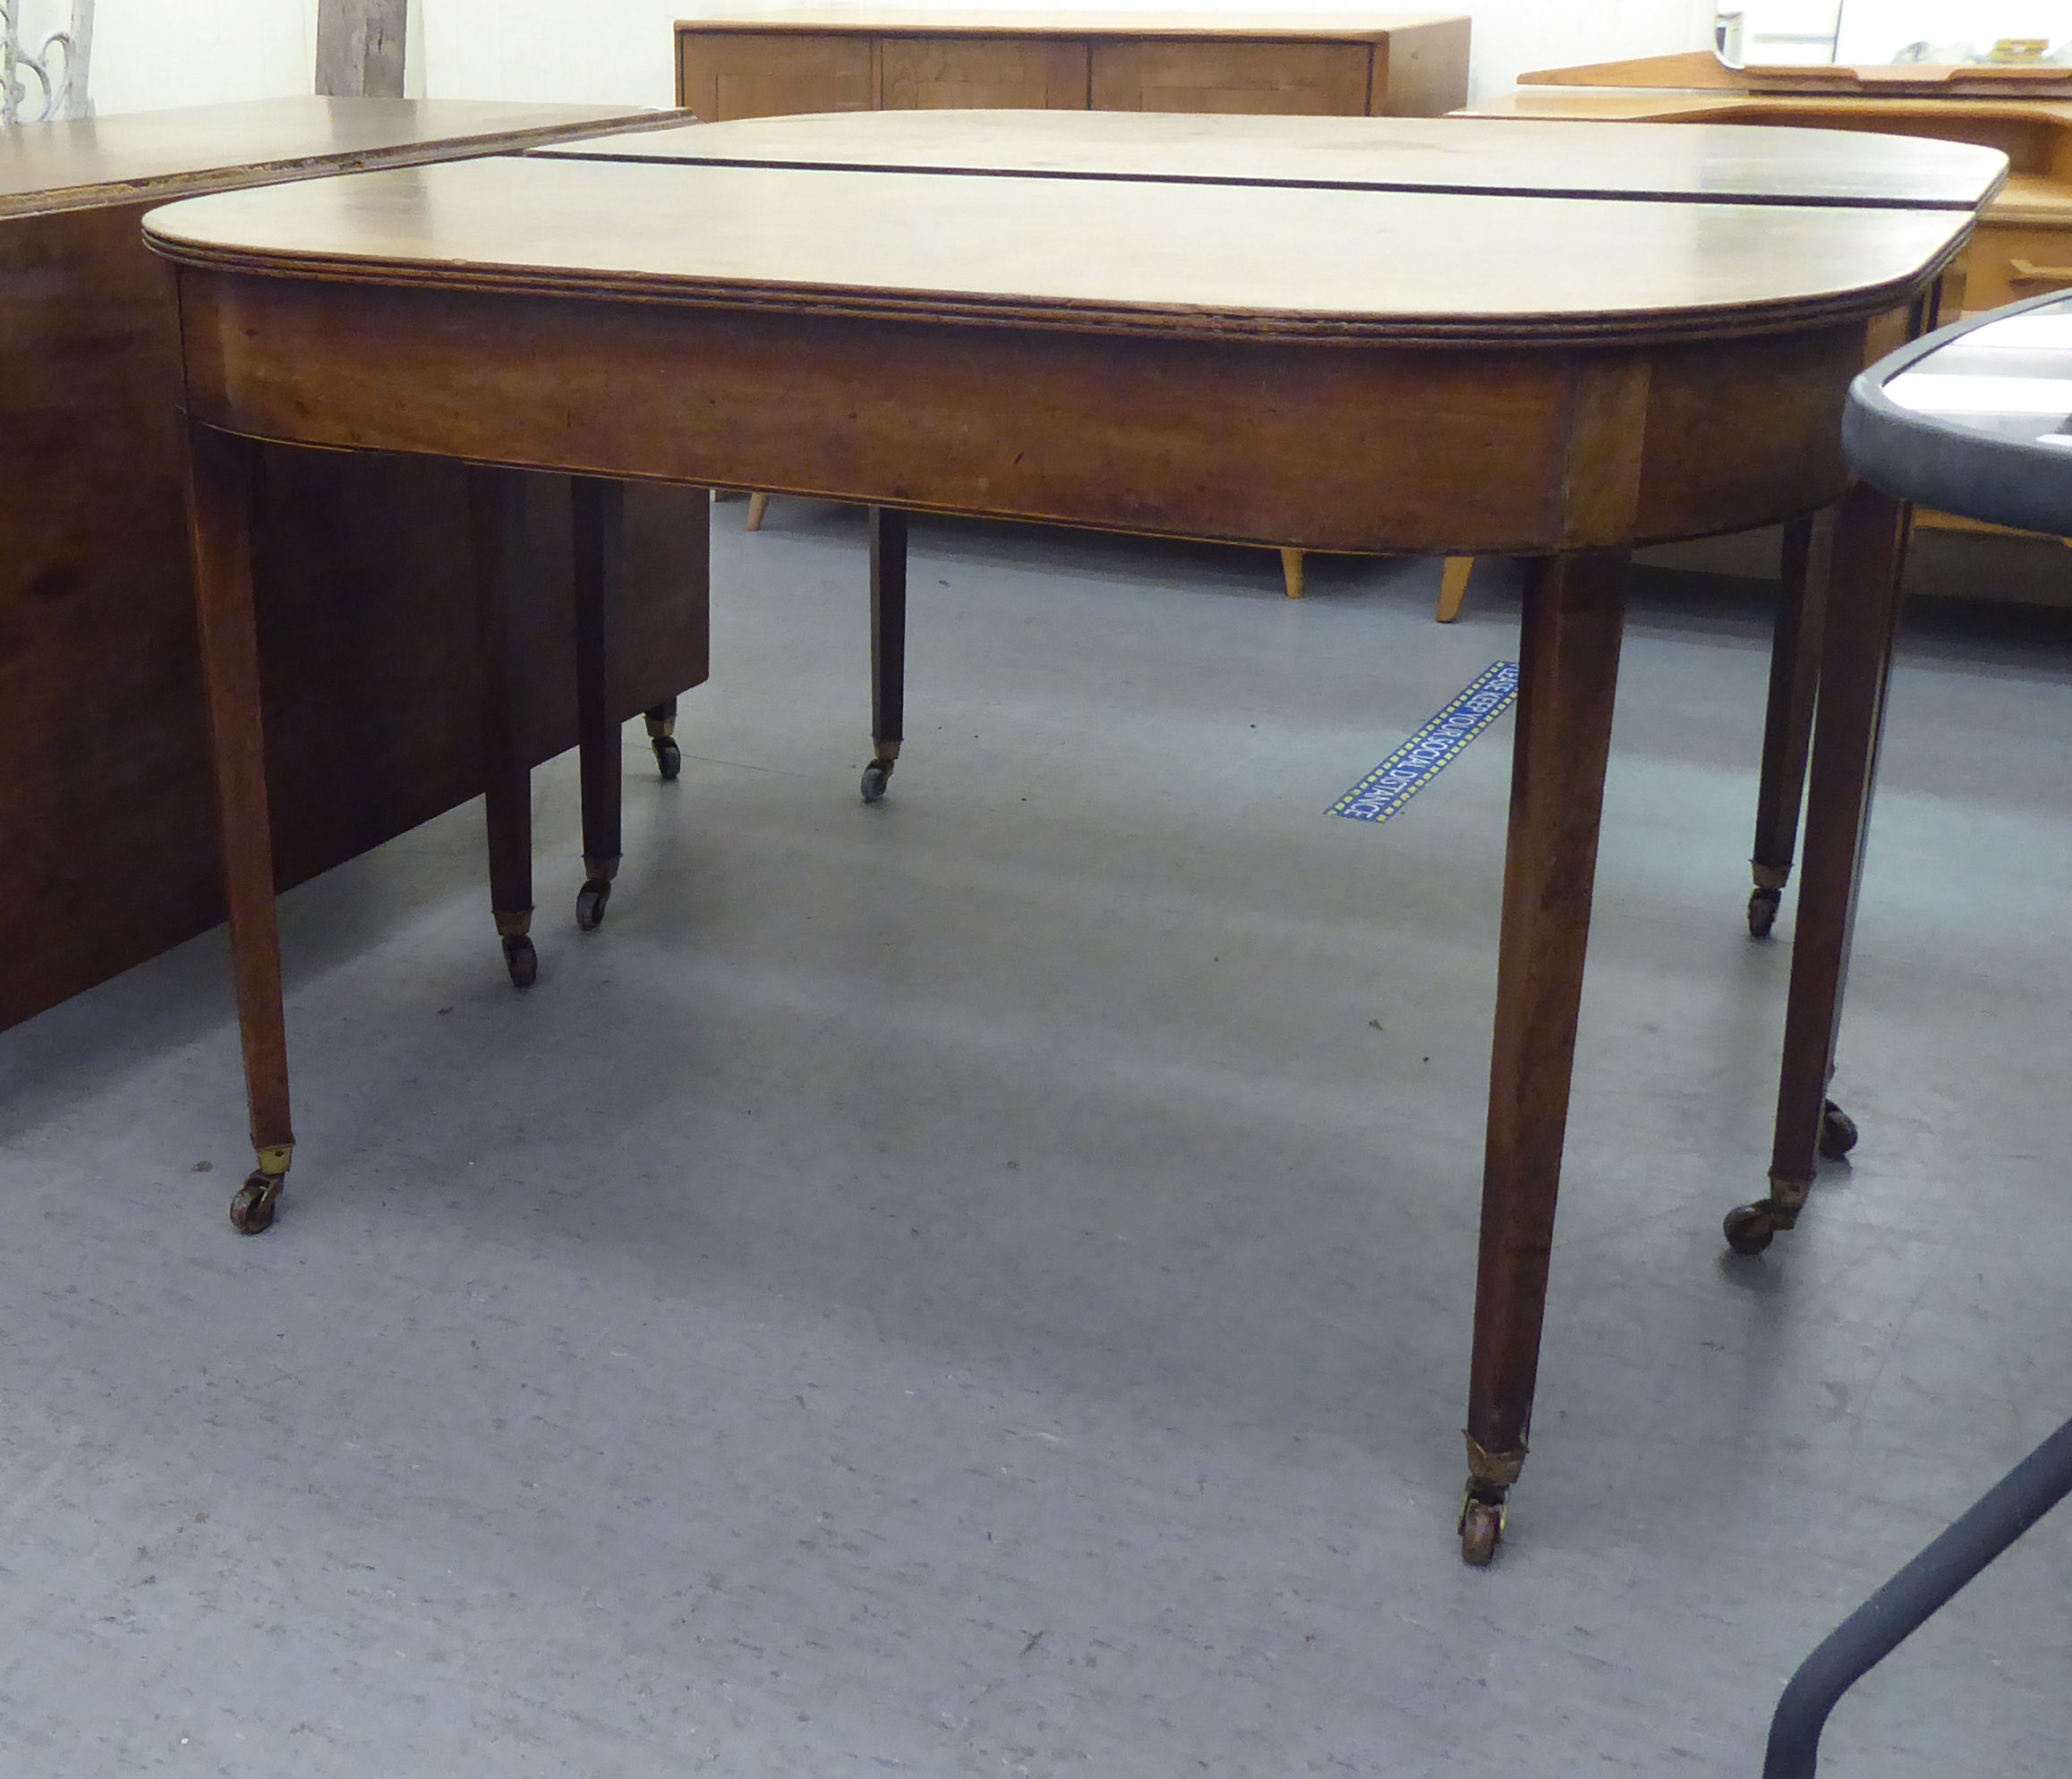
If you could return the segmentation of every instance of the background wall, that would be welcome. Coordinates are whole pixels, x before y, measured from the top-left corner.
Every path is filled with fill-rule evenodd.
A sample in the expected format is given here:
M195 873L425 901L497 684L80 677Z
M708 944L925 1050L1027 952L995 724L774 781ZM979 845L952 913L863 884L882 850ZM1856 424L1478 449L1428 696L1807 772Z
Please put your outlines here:
M693 0L414 0L409 61L410 89L439 97L552 99L664 106L673 101L670 44L673 21L706 7ZM314 0L98 0L91 82L98 110L111 112L309 91L314 60ZM1474 20L1473 82L1476 97L1503 90L1522 69L1702 47L1710 39L1713 0L1381 0L1369 13L1467 11ZM1268 13L1356 10L1340 0L1115 0L1112 9ZM59 27L70 0L27 0L28 36ZM900 4L968 9L987 0L897 0ZM1104 10L1099 0L1046 0L1054 10ZM994 4L1027 11L1031 0L994 0Z

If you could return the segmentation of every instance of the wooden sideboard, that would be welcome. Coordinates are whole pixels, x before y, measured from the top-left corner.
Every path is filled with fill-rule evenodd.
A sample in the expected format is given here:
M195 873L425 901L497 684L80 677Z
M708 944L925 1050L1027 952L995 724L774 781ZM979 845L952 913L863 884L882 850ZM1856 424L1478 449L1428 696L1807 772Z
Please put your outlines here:
M1305 115L1438 115L1466 103L1470 21L1464 16L1430 15L1004 13L824 7L748 7L678 21L676 28L678 100L706 123L804 113L890 109L1002 108Z
M335 172L453 159L677 119L610 107L296 98L0 130L0 898L16 912L16 940L0 954L0 1028L19 1022L205 930L223 917L222 893L182 488L179 323L169 280L142 241L142 214L166 199ZM452 596L472 574L462 472L451 465L268 447L259 523L263 674L280 689L269 760L284 886L311 876L474 796L482 788L476 637L470 600ZM648 487L629 499L628 571L644 589L626 717L705 678L705 512L694 491ZM537 477L527 489L543 572L531 618L545 665L526 711L525 746L535 761L575 745L575 691L559 637L574 625L565 482Z

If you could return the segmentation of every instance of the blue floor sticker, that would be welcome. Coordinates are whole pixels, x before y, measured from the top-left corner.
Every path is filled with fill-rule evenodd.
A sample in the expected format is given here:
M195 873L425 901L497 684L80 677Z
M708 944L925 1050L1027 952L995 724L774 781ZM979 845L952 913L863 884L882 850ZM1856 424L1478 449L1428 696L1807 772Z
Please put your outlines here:
M1519 664L1501 661L1493 664L1326 813L1350 819L1380 823L1399 813L1413 796L1512 705L1518 694Z

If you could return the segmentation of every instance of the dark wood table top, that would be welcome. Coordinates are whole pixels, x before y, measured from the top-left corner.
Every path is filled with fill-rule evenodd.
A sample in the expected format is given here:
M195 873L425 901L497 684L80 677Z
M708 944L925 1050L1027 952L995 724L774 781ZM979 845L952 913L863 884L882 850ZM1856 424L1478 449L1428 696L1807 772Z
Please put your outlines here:
M360 174L200 197L150 214L146 235L159 251L187 264L380 283L507 288L937 320L973 319L1214 338L1633 342L1799 327L1890 309L1959 249L1971 210L1582 200L1561 197L1000 177L514 156ZM928 113L946 141L993 114ZM1247 140L1256 119L1225 137Z
M305 171L339 171L467 153L490 153L564 137L681 122L686 114L644 112L640 108L450 100L290 98L30 124L0 132L0 217L180 196L184 191L286 178Z
M1232 132L1229 118L1170 114L992 111L960 113L953 127L928 110L831 114L682 126L552 146L541 154L759 166L788 166L1499 194L1974 209L2007 178L2007 157L1992 149L1901 135L1710 125L1628 125L1622 133L1577 129L1568 123L1453 118L1257 116Z

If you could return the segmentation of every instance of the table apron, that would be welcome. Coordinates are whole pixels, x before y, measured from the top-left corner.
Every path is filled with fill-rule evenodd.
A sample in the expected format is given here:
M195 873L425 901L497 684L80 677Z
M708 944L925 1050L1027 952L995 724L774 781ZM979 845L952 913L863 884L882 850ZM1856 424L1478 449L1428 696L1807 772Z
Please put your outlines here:
M1864 359L1863 320L1682 344L1496 347L1268 342L867 319L819 313L277 277L185 266L178 269L189 409L200 419L233 432L291 443L405 453L632 478L741 486L886 505L1182 536L1359 551L1532 554L1716 534L1803 513L1838 498L1847 480L1838 438L1845 390ZM1584 458L1599 447L1607 388L1646 415L1634 498L1605 500Z

